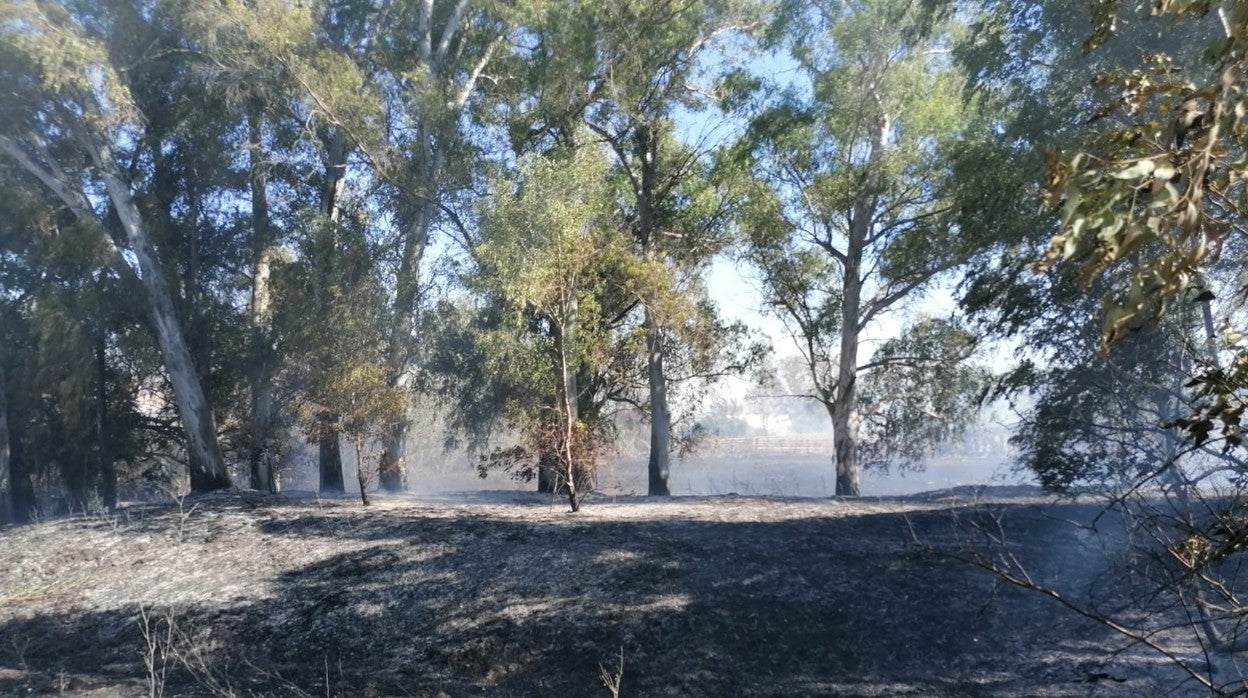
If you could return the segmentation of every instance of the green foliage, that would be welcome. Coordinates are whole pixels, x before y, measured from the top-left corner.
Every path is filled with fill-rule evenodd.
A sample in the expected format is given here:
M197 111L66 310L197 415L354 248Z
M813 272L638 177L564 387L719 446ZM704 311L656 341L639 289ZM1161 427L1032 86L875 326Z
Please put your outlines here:
M885 344L868 362L858 359L861 336L871 323L923 297L929 287L983 252L997 231L975 225L963 211L976 193L961 176L973 167L961 154L991 139L985 131L996 115L985 101L965 98L966 76L946 55L965 32L958 18L915 3L883 1L857 3L821 3L813 7L790 6L784 30L771 35L800 66L803 83L773 90L774 97L754 114L741 141L726 155L725 168L738 168L752 180L742 184L742 225L748 243L743 253L761 277L767 302L785 324L806 361L812 396L827 406L839 438L852 445L861 409L864 463L914 465L933 445L957 435L970 418L982 372L964 365L974 345L964 331L928 321L903 330L900 338ZM898 357L917 359L910 373Z
M972 361L977 343L975 335L952 321L924 318L903 329L899 337L883 343L870 362L878 366L861 394L865 464L886 470L891 466L916 467L941 444L955 443L978 418L980 401L988 388L990 376L986 368Z
M1210 45L1207 68L1194 77L1168 54L1153 54L1138 68L1108 72L1097 81L1100 87L1116 91L1116 97L1098 110L1098 115L1123 121L1094 141L1086 151L1050 160L1050 203L1062 209L1062 226L1040 266L1071 268L1084 285L1115 271L1104 301L1104 345L1106 349L1192 302L1226 302L1242 293L1242 282L1232 278L1220 283L1218 261L1237 261L1243 249L1235 239L1235 229L1244 212L1244 148L1248 109L1242 84L1248 53L1248 9L1239 3L1156 3L1154 13L1171 16L1180 27L1203 27ZM1221 343L1202 358L1207 369L1194 380L1197 414L1180 422L1194 443L1203 443L1216 428L1228 449L1240 444L1243 351L1233 304L1223 304L1225 334ZM1102 3L1092 45L1109 36L1119 9L1115 3ZM1216 4L1218 22L1201 19ZM1228 368L1219 366L1222 353L1232 356Z
M499 301L502 314L499 325L478 340L487 374L511 387L502 391L508 423L528 441L534 457L561 452L565 471L592 472L597 449L592 445L603 439L610 426L591 410L582 412L578 376L593 377L610 369L614 345L609 299L637 295L639 275L630 260L621 230L611 216L609 191L606 187L606 164L597 151L585 148L560 159L527 157L520 162L517 183L499 177L494 184L495 195L483 205L481 214L482 240L476 251L483 270L473 283Z

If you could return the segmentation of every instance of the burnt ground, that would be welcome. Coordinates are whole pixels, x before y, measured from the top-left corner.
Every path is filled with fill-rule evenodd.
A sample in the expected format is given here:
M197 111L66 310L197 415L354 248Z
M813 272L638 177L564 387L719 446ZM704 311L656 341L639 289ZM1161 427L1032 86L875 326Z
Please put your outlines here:
M620 696L1081 696L1200 695L1199 689L1156 658L1035 593L998 585L993 576L951 556L975 544L966 523L997 514L1014 551L1035 576L1088 603L1114 603L1112 566L1091 538L1067 520L1090 521L1097 506L1000 493L974 500L952 494L858 500L737 497L620 498L589 501L580 514L567 514L561 501L523 493L478 494L433 499L385 498L366 509L353 500L238 493L189 498L181 505L131 506L112 516L80 517L0 529L0 694L148 695L150 687L143 659L149 639L167 655L166 695L610 696L599 675L625 659Z

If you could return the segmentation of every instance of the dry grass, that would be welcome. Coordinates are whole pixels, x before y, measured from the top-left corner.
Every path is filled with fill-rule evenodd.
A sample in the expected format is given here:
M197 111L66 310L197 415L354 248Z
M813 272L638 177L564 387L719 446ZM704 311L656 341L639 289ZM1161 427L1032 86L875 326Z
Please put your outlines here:
M979 695L1021 696L1154 695L1173 689L1177 676L1133 653L1102 662L1113 638L1036 597L995 588L991 577L937 553L964 545L951 514L972 515L971 502L957 495L854 501L749 497L592 499L578 515L566 514L562 502L516 492L428 500L383 497L367 510L349 499L221 494L167 507L132 507L119 516L60 520L0 530L0 638L12 638L0 643L0 692L149 695L140 612L176 622L182 656L193 656L199 668L173 667L163 685L165 695L202 694L207 681L239 694L474 696ZM1090 515L1090 505L1055 505L1019 492L982 504L1003 510L1023 556L1077 594L1096 587L1103 564L1057 520Z

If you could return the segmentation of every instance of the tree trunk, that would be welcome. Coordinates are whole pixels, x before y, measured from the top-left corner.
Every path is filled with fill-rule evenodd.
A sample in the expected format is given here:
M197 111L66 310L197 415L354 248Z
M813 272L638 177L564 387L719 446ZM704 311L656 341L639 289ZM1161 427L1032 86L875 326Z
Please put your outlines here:
M669 478L670 470L670 446L671 418L667 398L667 379L665 373L661 330L648 309L645 313L648 375L650 406L650 449L648 467L649 484L648 496L670 496Z
M216 438L216 425L175 311L168 284L140 212L126 183L121 178L110 149L93 134L84 129L82 142L104 182L110 199L131 245L131 251L138 264L141 283L148 303L158 344L170 379L187 443L192 489L200 491L229 487L230 481ZM98 221L79 183L62 172L54 172L42 166L11 139L0 136L0 147L54 192L83 222ZM129 263L101 226L100 239L119 267L129 274Z
M96 404L94 429L95 433L97 468L100 478L100 496L103 506L110 510L117 506L117 475L109 443L108 433L106 336L103 329L99 329L96 336L95 355Z
M137 207L126 184L106 167L102 173L115 208L131 243L131 250L138 263L142 284L145 289L158 342L171 383L186 437L192 491L200 492L228 488L231 484L217 440L215 420L198 375L173 305L167 282Z
M382 451L378 466L378 481L381 488L388 492L401 492L406 490L406 465L405 454L409 424L406 420L402 420L397 424L386 429L382 435Z
M37 503L32 480L28 471L26 451L23 447L23 436L20 420L6 420L8 431L9 453L9 485L11 502L10 515L14 523L25 523L30 521L33 513L37 512Z
M5 378L2 364L0 367L0 526L15 521L14 493L13 480L10 465L10 443L8 422Z
M558 356L557 399L562 423L560 436L563 486L573 513L578 512L580 501L578 490L578 457L575 432L578 418L577 396L578 392L575 372L569 357L574 350L577 304L574 297L567 305L568 310L562 323L556 323L555 346Z
M665 372L662 328L648 302L645 307L645 326L647 354L647 369L650 413L650 446L648 466L648 496L669 496L671 418L667 395L667 378ZM658 143L653 130L644 124L636 129L635 137L638 151L641 156L639 188L635 192L638 210L638 226L637 235L643 256L652 261L660 260L655 215L655 189L658 172Z
M833 438L836 470L836 496L858 496L860 492L860 467L858 459L858 427L856 410L839 401L828 408L832 419L834 434ZM852 386L848 398L852 400Z
M276 491L268 445L271 429L273 409L272 387L266 313L268 301L270 264L266 254L262 254L262 259L255 265L251 307L252 337L252 364L250 368L250 415L248 456L252 489L270 492Z
M337 222L340 216L340 196L345 183L345 172L347 157L346 137L341 130L333 127L323 140L326 148L325 161L325 178L321 193L321 213L332 225L333 241L331 253L326 256L325 263L330 266L326 278L333 278L332 267L338 244ZM320 416L319 447L320 492L325 493L345 493L345 488L341 452L341 434L338 423L339 415L325 413Z
M252 489L270 492L276 491L268 448L273 412L270 339L271 295L270 279L272 263L271 234L267 196L267 182L262 147L262 123L257 115L250 113L248 119L250 150L252 222L253 226L252 281L250 304L250 336L251 352L249 372L250 392L250 413L248 457Z
M357 436L352 438L352 443L354 448L356 459L356 471L361 500L363 506L369 506L371 502L367 490L369 480L364 459L364 447L362 439Z
M58 459L62 478L63 489L66 499L67 513L72 514L79 513L86 514L89 508L90 474L93 457L88 451L78 451L73 458Z
M544 450L539 454L538 463L537 491L542 494L554 494L558 489L558 455L552 450Z
M341 433L339 428L337 415L326 413L320 416L321 423L318 435L320 474L320 481L319 492L326 493L340 494L345 492L344 480L341 453Z
M402 259L396 276L393 312L394 323L390 333L387 360L391 385L404 390L410 385L417 319L420 302L420 269L428 244L430 228L433 220L430 202L419 202L414 205L414 213L404 242ZM379 484L385 491L398 492L407 488L407 474L405 461L407 440L410 424L406 419L387 429L383 437L383 450L378 469ZM440 158L434 158L432 182L440 176Z
M857 409L857 385L858 354L862 317L862 280L861 271L864 248L872 227L872 208L865 202L859 202L854 209L844 264L843 294L841 312L841 329L836 378L832 404L828 406L832 421L836 469L836 495L857 497L860 493L860 465L858 456L859 426L860 421Z

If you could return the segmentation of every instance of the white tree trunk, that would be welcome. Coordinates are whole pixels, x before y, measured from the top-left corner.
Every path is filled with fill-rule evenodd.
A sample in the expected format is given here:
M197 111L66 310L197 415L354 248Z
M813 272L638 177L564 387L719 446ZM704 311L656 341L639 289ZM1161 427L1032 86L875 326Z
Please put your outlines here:
M418 204L418 209L405 241L402 260L396 278L396 291L393 310L394 322L389 339L388 369L392 386L406 390L411 382L417 312L420 301L420 269L428 243L429 231L432 223L431 204L424 202ZM406 490L406 450L410 422L404 418L386 429L382 437L383 448L378 468L379 485L386 491L397 492Z
M271 270L271 250L265 249L258 254L254 263L251 305L252 354L250 372L251 413L249 462L253 489L270 492L276 492L267 445L271 428L273 407L271 375L268 342L271 298L270 278Z
M129 187L110 171L106 170L102 173L110 196L130 242L132 251L138 263L142 283L149 301L149 308L166 369L169 375L187 441L192 491L205 491L230 487L231 482L216 437L215 420L198 376L173 305L171 294L147 232L140 212L132 197Z
M250 305L251 354L249 375L250 385L249 464L252 488L261 491L276 492L268 446L273 410L270 346L272 293L270 281L273 251L270 246L271 238L267 197L267 178L263 163L262 138L262 121L254 114L249 114L250 163L253 236L252 283Z
M172 384L175 401L186 437L192 489L202 491L230 487L230 481L216 438L216 426L177 317L163 269L159 263L141 214L126 183L121 179L109 148L83 129L80 139L103 180L138 263L141 283L146 295L159 347ZM60 168L42 164L11 139L0 136L0 148L45 185L83 221L99 222L80 186ZM113 257L118 269L129 270L128 265L106 231L100 227L100 238ZM102 112L88 105L90 116L103 119Z

